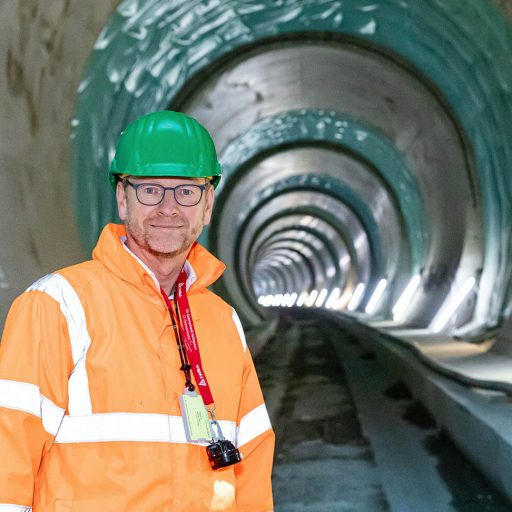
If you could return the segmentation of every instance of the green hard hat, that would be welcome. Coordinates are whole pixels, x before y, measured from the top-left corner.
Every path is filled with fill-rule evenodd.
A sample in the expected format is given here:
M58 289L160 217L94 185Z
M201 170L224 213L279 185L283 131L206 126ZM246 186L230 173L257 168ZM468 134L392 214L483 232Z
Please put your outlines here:
M133 121L121 134L117 144L115 156L111 164L109 176L111 183L115 188L118 174L126 174L136 176L146 176L161 177L174 176L195 178L204 177L212 177L212 183L216 188L221 176L221 168L217 158L215 147L211 137L207 130L194 119L180 112L168 111L160 111L147 114Z

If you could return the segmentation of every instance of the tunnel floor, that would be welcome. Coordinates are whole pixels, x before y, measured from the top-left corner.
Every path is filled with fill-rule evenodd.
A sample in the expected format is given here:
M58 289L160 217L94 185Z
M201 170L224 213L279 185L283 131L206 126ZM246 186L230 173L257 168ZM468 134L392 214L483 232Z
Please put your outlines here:
M388 374L372 353L365 352L357 341L332 321L298 318L292 314L281 318L278 330L255 359L263 390L276 435L276 450L273 475L275 512L389 511L393 512L512 511L512 505L491 487L448 438L421 404L415 401L404 384Z

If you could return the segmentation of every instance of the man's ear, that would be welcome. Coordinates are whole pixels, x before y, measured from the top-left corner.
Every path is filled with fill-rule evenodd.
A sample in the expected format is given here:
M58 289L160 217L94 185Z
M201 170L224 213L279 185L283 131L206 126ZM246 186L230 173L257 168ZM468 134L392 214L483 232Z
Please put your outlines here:
M126 190L122 181L118 180L116 188L116 197L118 209L118 214L120 219L124 221L127 216L127 205Z
M215 196L214 187L210 184L206 190L206 203L203 218L203 224L207 226L210 222L212 214Z

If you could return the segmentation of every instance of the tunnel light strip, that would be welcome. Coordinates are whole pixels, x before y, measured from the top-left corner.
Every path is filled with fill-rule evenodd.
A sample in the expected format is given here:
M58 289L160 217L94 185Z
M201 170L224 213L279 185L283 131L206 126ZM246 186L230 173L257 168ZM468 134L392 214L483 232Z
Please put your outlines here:
M298 295L294 292L295 293L290 294L287 304L288 307L293 307L295 304L297 300Z
M298 298L296 304L297 307L302 307L305 303L308 297L308 292L305 291L301 293Z
M258 303L263 306L265 307L269 307L273 305L272 304L274 297L273 295L266 295L264 296L260 296L258 299Z
M347 306L352 296L353 295L351 290L347 289L343 293L339 299L334 305L334 309L345 309Z
M306 301L305 302L305 306L307 307L311 307L313 306L318 295L318 290L315 289L311 291Z
M327 289L323 288L320 292L317 299L316 298L315 306L318 307L322 307L327 297L328 291Z
M373 314L376 310L381 300L388 283L386 279L381 279L378 283L373 294L367 304L365 311L369 315Z
M335 307L338 301L340 293L340 289L336 287L337 288L334 288L326 302L325 307L328 309L335 309Z
M421 280L421 275L414 275L409 282L402 293L402 294L395 304L392 310L393 319L395 322L399 322L403 319L412 299L418 288L420 284Z
M365 290L365 286L363 283L359 283L356 288L346 308L350 311L354 311L359 305L363 297L364 292Z
M313 290L309 293L305 291L298 295L296 292L290 293L270 295L266 295L258 297L258 303L265 307L291 307L295 306L300 307L304 306L309 307L323 307L335 309L338 306L340 290L339 288L335 288L329 297L327 303L325 303L328 294L328 290L324 288L320 292L317 290Z
M434 319L432 326L432 330L435 334L441 332L453 315L458 309L474 287L476 280L474 277L469 277L464 283L458 293L454 294L452 299L449 302L445 308L441 309Z

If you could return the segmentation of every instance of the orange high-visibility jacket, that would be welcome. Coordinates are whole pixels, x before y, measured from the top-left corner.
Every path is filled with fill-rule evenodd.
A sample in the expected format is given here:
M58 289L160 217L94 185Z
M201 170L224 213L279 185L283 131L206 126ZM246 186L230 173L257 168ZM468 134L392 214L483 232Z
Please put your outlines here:
M214 511L267 512L272 510L271 472L274 437L253 364L236 311L206 288L220 276L225 266L197 243L191 250L186 262L188 296L204 370L216 403L216 415L225 436L239 448L243 458L241 463L214 472L209 464L204 444L187 442L178 400L185 384L170 315L151 271L126 248L122 241L124 227L111 224L104 228L91 260L41 278L14 302L7 319L0 348L0 511L5 512L129 512Z

